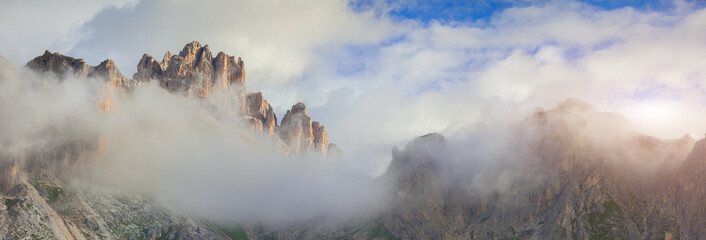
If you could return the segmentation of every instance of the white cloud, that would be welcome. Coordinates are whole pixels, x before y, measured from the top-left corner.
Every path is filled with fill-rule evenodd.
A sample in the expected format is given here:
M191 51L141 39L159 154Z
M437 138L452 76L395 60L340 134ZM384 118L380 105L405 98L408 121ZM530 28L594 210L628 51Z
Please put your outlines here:
M396 6L376 3L371 11L357 12L351 9L346 1L180 1L146 0L136 4L105 8L74 31L85 37L74 43L71 54L94 64L105 58L114 58L124 74L131 75L142 53L147 52L159 58L166 51L179 51L186 42L197 40L210 45L212 50L244 57L248 74L248 89L262 92L280 115L298 100L307 103L312 117L328 127L330 139L351 155L372 156L361 166L366 171L380 172L389 158L388 148L430 131L452 134L484 122L507 121L523 117L537 106L550 107L571 96L596 105L598 109L623 113L636 124L639 130L662 137L676 137L689 133L696 137L706 130L698 120L703 119L704 93L705 39L706 11L689 2L675 2L676 9L668 12L640 11L630 8L606 10L578 2L552 1L527 7L510 8L495 14L488 21L421 24L380 14ZM670 106L679 106L670 123L647 119L636 110L644 108L645 102L668 102Z
M256 89L299 79L311 63L319 48L329 46L343 46L351 44L377 43L396 31L390 22L376 17L373 12L353 12L346 1L200 1L192 0L175 2L163 0L145 0L133 6L104 9L80 28L87 35L75 45L71 52L75 55L86 57L90 62L97 62L106 57L115 59L123 73L131 74L136 71L136 66L142 53L150 53L160 59L166 51L178 52L186 43L196 40L209 45L213 51L223 51L229 54L243 57L248 71L249 87Z
M0 11L0 54L19 64L23 64L47 49L63 52L68 51L76 39L72 30L92 18L95 13L106 6L123 6L131 4L136 0L65 0L59 1L25 0L2 0Z
M384 203L380 190L385 187L362 174L348 169L341 161L332 161L319 154L287 157L273 147L272 139L252 132L235 111L239 111L238 95L229 91L215 91L210 99L186 98L173 94L155 84L140 87L131 94L119 94L100 79L76 79L68 73L62 80L51 74L42 74L0 62L0 155L9 157L0 158L0 164L17 159L31 162L20 167L32 169L36 161L57 161L40 163L61 174L70 175L65 179L68 183L87 181L102 187L107 186L145 194L161 203L198 216L225 223L280 223L324 217L328 221L343 220L376 212ZM38 153L51 155L76 154L63 159L28 157ZM111 110L107 112L100 111L99 102L111 98Z
M315 107L311 112L329 126L331 139L346 147L376 144L398 145L410 138L430 132L453 134L460 129L471 128L481 122L509 121L523 117L537 106L550 107L571 96L595 105L599 110L623 113L643 132L661 137L674 138L687 133L699 138L706 128L697 121L706 117L703 113L706 76L702 70L706 63L704 57L703 34L697 29L706 23L704 10L685 5L675 12L641 12L630 8L605 10L578 3L552 2L542 6L506 10L494 16L487 26L431 23L427 26L419 25L405 33L401 39L389 44L382 44L370 54L354 55L366 64L361 74L343 75L312 69L307 80L297 83L300 90L325 83L332 88L299 93L300 98L312 103L324 102L319 109ZM668 122L651 119L634 111L643 107L644 102L668 102L676 109ZM325 69L336 69L337 58L325 59L319 67ZM646 88L655 89L650 99L640 99L636 93ZM338 100L341 89L345 89L344 101ZM367 154L361 150L353 153Z

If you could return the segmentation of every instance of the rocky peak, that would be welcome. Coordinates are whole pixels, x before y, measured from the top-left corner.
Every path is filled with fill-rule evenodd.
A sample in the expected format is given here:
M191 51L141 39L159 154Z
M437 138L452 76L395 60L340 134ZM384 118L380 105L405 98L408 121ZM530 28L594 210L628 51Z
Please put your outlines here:
M107 59L94 67L88 75L88 77L101 77L105 79L109 83L114 86L119 87L127 87L127 83L128 81L118 69L113 60Z
M312 126L313 138L314 148L324 153L327 153L329 144L328 139L328 135L325 127L318 122L316 121L312 121Z
M243 117L248 120L254 130L280 139L287 144L287 149L295 153L303 153L313 150L326 154L330 151L335 155L341 154L341 150L329 142L326 128L318 122L311 120L306 111L306 106L302 103L297 103L290 109L282 120L281 127L277 127L277 118L271 106L260 92L248 93L245 88L246 78L243 60L220 51L214 58L208 45L202 45L197 40L185 45L178 55L174 55L170 52L166 52L161 62L148 54L143 54L137 66L137 72L133 75L133 79L127 79L121 74L112 60L108 59L94 67L86 64L84 60L78 59L47 51L42 55L27 63L28 68L42 72L50 71L60 76L64 76L68 73L81 77L101 78L105 79L107 83L116 87L120 90L139 86L144 82L155 80L165 89L188 96L208 97L212 90L222 88L234 88L242 104L241 112ZM109 91L106 91L105 101L101 102L101 109L109 111L111 104Z
M115 64L111 59L107 59L99 64L98 66L87 65L83 59L78 59L62 55L58 53L52 53L46 50L43 55L35 58L27 63L27 67L36 71L43 72L52 72L61 78L62 78L67 74L72 74L77 77L82 78L96 78L104 80L108 83L122 90L129 86L128 79L124 77Z
M706 170L706 138L700 140L693 143L693 147L691 151L688 156L684 166L686 171L693 171L697 170L699 171ZM685 139L681 141L686 141Z
M234 57L221 52L214 59L208 45L202 46L198 41L194 41L185 45L178 55L173 55L168 51L164 56L164 58L160 64L152 57L145 54L137 67L137 73L133 76L136 81L149 81L153 79L158 79L163 87L174 92L186 92L188 96L192 93L202 97L207 97L211 90L215 88L225 88L237 83L239 90L244 92L245 88L245 81L244 64L240 58L237 62Z
M163 70L161 63L157 62L155 58L147 54L143 54L141 59L137 66L137 72L133 75L133 79L141 81L147 81L151 80L153 76L162 76L164 68Z
M27 65L29 68L39 72L52 72L62 78L64 77L64 74L73 74L79 77L86 77L88 73L90 66L86 64L84 60L65 56L57 52L56 53L52 53L46 50L43 55L37 57L27 63Z
M197 41L193 41L193 42L186 44L182 50L179 54L179 56L185 57L197 55L195 54L200 51L202 47L200 43Z
M393 158L388 169L391 172L408 171L419 168L421 166L426 166L422 168L428 168L436 165L435 161L436 157L444 150L445 142L446 142L444 136L436 133L430 133L419 137L406 145L401 152L397 147L393 148L392 153Z
M292 106L291 111L292 114L302 114L306 115L307 114L306 109L305 103L299 102Z
M212 89L227 88L232 87L241 93L240 97L243 103L242 110L244 117L248 120L255 131L274 136L275 131L294 153L302 153L313 149L326 154L332 146L336 155L342 152L334 145L330 146L326 128L318 122L312 121L306 111L306 106L302 103L297 103L290 109L282 120L281 127L277 130L277 119L273 109L260 92L248 93L245 87L246 79L243 60L219 51L214 58L208 45L202 45L197 40L185 45L178 55L173 55L168 51L161 62L157 62L151 55L144 54L137 66L137 73L133 76L134 80L141 81L159 80L162 87L174 92L184 92L188 95L194 94L201 97L207 97Z
M327 153L326 153L328 157L340 157L343 153L343 152L337 145L333 143L329 143L327 147Z
M317 122L311 120L306 111L306 107L304 103L299 102L286 112L279 129L279 135L284 142L296 153L300 153L315 149L317 151L327 154L329 144L327 132L324 126Z
M164 56L162 62L160 62L160 66L162 70L162 71L166 70L173 55L171 52L167 51Z
M440 155L443 150L445 143L444 137L440 134L432 133L417 138L406 145L402 151L394 148L392 152L393 158L383 179L392 184L393 190L390 201L392 207L383 219L385 226L396 236L402 239L453 239L458 237L445 236L449 224L448 220L455 218L447 213L445 190L442 184L442 175L434 156Z
M269 103L265 100L261 92L254 93L248 93L246 100L246 116L250 117L251 126L258 132L265 133L269 135L273 135L275 131L277 120L273 110Z

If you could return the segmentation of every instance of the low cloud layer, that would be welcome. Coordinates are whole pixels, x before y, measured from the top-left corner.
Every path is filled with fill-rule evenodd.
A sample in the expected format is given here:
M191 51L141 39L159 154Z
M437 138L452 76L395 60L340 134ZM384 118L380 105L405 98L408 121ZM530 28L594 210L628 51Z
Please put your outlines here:
M340 164L347 171L374 176L381 174L387 167L392 146L401 146L414 137L431 132L438 132L448 136L459 136L471 132L487 132L488 124L503 126L527 117L538 105L547 108L570 97L578 98L593 105L599 110L623 113L638 131L664 138L677 138L687 133L699 139L706 129L700 120L706 118L705 71L706 10L697 2L674 1L672 9L637 10L633 8L606 9L582 2L568 1L546 1L499 10L488 18L464 21L419 21L390 14L398 5L378 1L367 8L354 8L349 1L186 1L177 3L159 0L144 0L131 5L108 6L71 29L71 37L64 36L68 53L94 64L105 58L113 58L126 76L131 75L142 53L149 53L158 58L166 51L180 49L186 43L195 40L245 59L249 90L262 91L280 117L294 102L306 102L310 115L327 127L331 142L336 142L346 153ZM194 121L194 104L161 95L162 105L176 104L180 106L154 117L171 116L163 125L139 120L143 114L148 120L153 113L145 109L136 117L116 111L115 126L128 127L154 124L156 128L141 134L138 142L124 141L127 147L139 147L141 141L165 134L169 137L163 148L178 146L172 157L214 159L241 156L236 143L222 144L219 134L209 134L211 117ZM200 147L213 148L212 155L204 156L186 150ZM135 97L149 99L161 91L147 87L146 93L137 93ZM149 107L126 100L121 104L136 111ZM71 109L85 108L80 101L65 99ZM203 128L197 131L170 131L187 125ZM216 123L221 134L241 135ZM111 153L120 158L136 158L125 153ZM227 170L231 162L213 163ZM186 166L200 169L201 165L188 161ZM267 169L267 175L279 176L277 170ZM257 156L263 159L280 159L275 156ZM172 171L180 172L184 166L176 165ZM111 132L117 139L130 137ZM149 166L143 168L144 175L153 170ZM170 158L156 155L157 162ZM191 138L204 140L191 143ZM8 54L15 61L21 58Z
M50 161L46 166L58 166L60 173L70 172L69 181L90 181L101 185L144 194L179 210L222 223L276 223L324 217L331 220L367 216L383 206L382 186L373 184L372 179L361 173L348 170L341 163L314 153L301 156L284 156L271 138L254 133L243 123L239 113L238 95L227 91L216 92L208 99L188 98L173 94L156 85L140 87L130 94L120 93L99 79L76 79L70 74L60 79L52 74L40 74L4 62L0 68L0 152L4 162L19 159L27 163L23 168L30 168L30 156L35 153L50 156L40 161ZM74 151L80 151L78 159L71 159L68 165L60 156ZM104 113L99 106L109 100L113 109Z

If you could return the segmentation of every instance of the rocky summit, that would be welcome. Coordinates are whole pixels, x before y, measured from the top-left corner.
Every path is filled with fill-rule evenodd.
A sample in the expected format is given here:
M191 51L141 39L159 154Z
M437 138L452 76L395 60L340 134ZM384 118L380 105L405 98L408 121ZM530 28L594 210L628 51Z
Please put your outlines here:
M329 143L325 127L318 122L314 121L307 115L304 103L299 102L292 106L292 110L287 112L279 125L273 109L261 92L247 92L246 87L244 60L219 52L214 59L208 45L202 46L200 42L195 41L185 45L177 56L167 52L161 62L147 54L143 55L137 66L137 70L132 79L125 78L120 72L112 60L108 59L95 66L87 65L84 60L66 56L48 51L27 63L27 67L39 72L48 72L61 77L94 78L103 80L117 89L121 92L131 90L153 81L157 81L162 87L174 93L190 97L208 98L211 92L217 89L225 89L236 92L242 105L241 112L242 116L251 126L254 131L268 135L278 141L287 143L285 149L297 154L301 154L312 151L327 154L329 145L335 148L335 144ZM102 108L106 108L111 103L103 101ZM341 152L336 148L334 152Z
M65 56L59 53L52 53L47 50L43 55L35 58L27 63L27 67L36 71L43 72L48 72L56 75L61 78L72 76L80 78L99 78L111 85L120 89L130 87L130 81L122 75L115 64L111 59L107 59L99 64L98 66L93 66L86 64L84 60Z
M220 51L214 59L208 45L202 46L199 42L195 41L186 45L182 51L177 55L173 55L169 52L166 53L162 61L158 62L150 55L144 54L137 66L137 72L133 76L134 81L147 82L154 80L159 81L160 85L167 89L176 92L185 92L203 97L207 97L211 90L220 88L224 88L234 85L241 91L245 92L245 76L244 63L241 58L236 59Z
M598 112L586 104L572 99L548 111L538 110L524 121L516 134L516 141L509 144L517 152L503 156L514 158L503 163L514 165L494 173L492 168L485 168L486 173L497 174L511 173L511 179L496 178L502 185L480 189L471 186L485 178L466 172L470 177L459 175L445 152L452 151L442 136L435 134L423 136L408 144L403 151L393 150L393 159L387 172L383 177L391 179L396 187L390 198L391 208L381 216L381 220L393 236L403 239L701 239L705 237L703 230L703 190L706 183L700 175L704 168L703 155L704 139L694 144L694 139L687 136L679 139L665 140L642 135L634 131L622 129L625 120L618 115ZM659 169L645 169L641 166L658 163ZM568 128L579 122L583 128ZM492 182L494 177L484 180Z

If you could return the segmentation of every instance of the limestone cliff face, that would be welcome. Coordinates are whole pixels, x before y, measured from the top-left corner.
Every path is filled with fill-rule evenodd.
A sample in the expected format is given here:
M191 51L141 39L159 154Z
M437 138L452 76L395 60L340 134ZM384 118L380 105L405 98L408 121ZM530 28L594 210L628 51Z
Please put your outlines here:
M177 56L167 52L160 63L151 56L145 53L137 66L137 73L132 77L139 82L146 82L154 80L158 80L163 87L171 91L204 97L208 97L209 93L215 89L232 88L241 93L242 111L244 117L255 131L279 138L287 144L289 150L296 154L314 151L327 154L329 148L328 135L325 127L318 122L312 120L306 113L306 106L302 103L295 104L282 120L281 126L277 126L277 118L271 106L260 92L251 93L246 90L246 76L243 59L232 57L220 51L214 59L208 46L203 46L198 42L194 41L186 45ZM341 154L340 150L336 148L336 154Z
M137 66L137 72L133 75L133 79L140 81L149 81L156 77L162 76L164 71L168 65L163 63L167 60L167 56L171 57L168 52L165 56L165 60L161 63L156 60L151 56L147 54L143 54L141 59Z
M20 164L17 158L13 158L10 156L3 156L3 158L0 162L0 193L4 193L10 190L14 185L18 183Z
M249 93L247 96L246 111L248 112L245 114L251 117L251 125L256 131L261 133L265 133L269 135L273 135L277 126L277 120L272 108L268 102L264 99L261 91L256 93Z
M39 177L28 178L22 177L7 194L0 194L0 239L60 239L64 240L107 239L231 239L207 222L166 208L153 201L132 194L110 190L103 190L95 187L78 184L66 185Z
M329 145L327 132L324 126L320 125L320 123L311 120L306 111L306 107L304 103L299 102L286 112L279 129L279 135L285 143L287 143L295 153L301 153L312 150L318 151L327 154Z
M114 91L121 95L124 92L128 92L138 85L135 81L125 78L111 59L107 59L96 66L87 65L84 60L65 56L58 53L52 53L46 50L43 55L35 58L27 63L27 67L38 72L49 72L56 75L61 79L68 77L72 77L81 79L85 78L98 79L105 81L106 85L113 87L111 88L103 88L102 92L101 101L98 106L101 111L110 111L113 106Z
M101 78L120 92L128 91L151 81L157 81L164 88L172 92L187 96L208 97L214 90L229 88L235 91L242 105L240 110L243 117L255 132L262 133L281 140L287 144L286 150L298 154L311 151L327 154L330 147L326 128L318 122L314 121L307 115L304 103L299 103L293 107L290 113L283 118L281 130L277 123L277 118L272 107L260 92L247 92L246 87L246 76L243 60L220 52L214 58L208 45L202 46L200 42L195 41L185 45L178 55L166 52L161 62L145 53L137 65L137 70L132 79L125 78L120 72L113 61L109 59L102 62L97 66L88 65L82 60L47 51L42 55L27 63L28 68L41 72L52 72L60 77L71 76L82 78ZM113 106L113 93L107 88L103 88L104 95L99 107L102 111L109 111ZM335 148L334 153L339 155L342 151L334 145L330 145Z
M395 236L401 239L458 239L458 234L449 234L448 230L454 218L446 208L444 188L441 183L442 173L438 164L436 155L445 147L445 138L438 134L429 134L418 138L405 146L404 151L399 151L396 147L392 152L393 158L384 177L393 182L394 187L391 198L391 207L388 214L383 217L385 225Z
M78 59L62 55L58 53L52 53L46 50L43 55L35 58L26 64L31 69L41 72L52 72L60 77L64 77L64 74L71 74L75 75L79 77L87 77L90 68L83 59Z
M168 51L161 62L157 62L151 55L144 54L137 66L137 72L132 77L137 81L145 82L147 81L156 80L160 82L161 86L171 91L198 95L196 96L207 97L212 89L225 88L235 84L242 92L245 88L245 80L244 63L239 57L237 61L233 58L220 51L214 59L208 45L202 46L199 42L195 41L186 45L178 55L173 55Z
M706 226L706 209L704 199L706 199L706 169L706 139L702 139L695 143L693 150L689 156L680 172L674 174L674 178L678 179L669 191L675 195L677 209L678 223L683 226L684 236L688 239L702 239L706 238L706 229L702 226Z
M437 134L425 135L411 142L401 151L394 149L392 161L387 172L380 178L393 183L389 210L381 215L385 228L396 237L404 239L703 239L706 214L703 200L706 196L705 166L705 140L698 141L693 149L694 140L687 136L672 141L642 135L629 129L624 129L623 119L612 114L600 113L583 103L571 99L548 111L539 110L525 121L516 133L517 142L510 145L512 160L498 172L478 164L483 170L476 173L461 172L447 159L455 150L446 145L443 137ZM510 176L500 187L484 178L503 174ZM485 188L476 188L475 184L484 184ZM689 153L688 159L680 165Z
M62 78L66 77L67 75L79 78L96 78L105 80L108 84L112 85L121 90L129 88L131 84L129 80L122 75L113 61L109 59L102 62L97 66L87 65L83 59L78 59L62 55L62 54L46 51L43 55L35 58L26 64L29 68L39 72L51 72Z
M130 81L122 75L113 61L108 59L99 64L99 65L95 67L89 72L88 77L101 77L107 79L107 83L119 89L123 89L130 86Z

